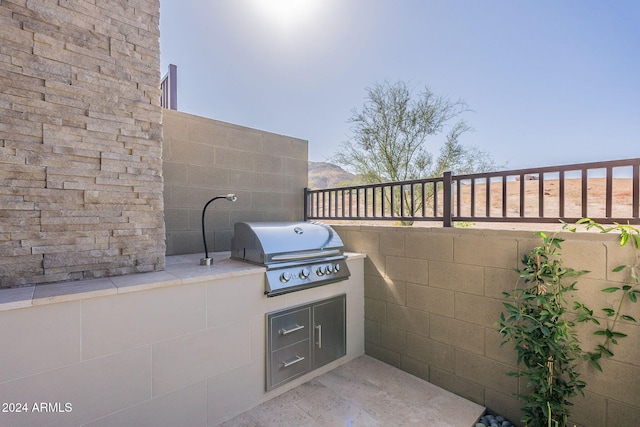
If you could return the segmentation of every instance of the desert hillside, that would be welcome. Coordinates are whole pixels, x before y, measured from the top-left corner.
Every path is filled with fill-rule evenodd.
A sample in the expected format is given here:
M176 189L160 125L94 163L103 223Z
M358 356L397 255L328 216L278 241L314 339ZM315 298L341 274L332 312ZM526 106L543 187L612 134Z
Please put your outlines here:
M310 162L308 164L308 184L310 189L320 189L337 187L350 183L354 180L354 175L344 170L338 166L324 162Z

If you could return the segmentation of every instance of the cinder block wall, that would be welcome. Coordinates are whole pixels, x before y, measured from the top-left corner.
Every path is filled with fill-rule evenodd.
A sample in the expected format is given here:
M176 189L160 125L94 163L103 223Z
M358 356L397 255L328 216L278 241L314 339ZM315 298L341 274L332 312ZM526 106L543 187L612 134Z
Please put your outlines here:
M0 4L0 287L116 275L164 269L165 250L162 189L161 146L162 135L159 82L159 0L84 0L62 1L38 0L20 1L2 0Z
M244 127L172 110L164 110L163 123L164 133L163 166L165 183L164 200L166 220L167 255L203 252L201 219L204 204L214 196L235 193L238 200L234 203L219 199L208 206L205 218L205 226L209 251L229 251L234 222L245 221L291 221L303 219L303 191L308 181L308 143L304 140Z
M509 344L499 347L502 340L494 325L503 309L501 292L513 290L522 256L542 241L531 232L518 231L360 226L335 226L349 250L366 253L365 270L365 334L367 353L517 421L521 404L511 394L526 387L515 378L507 377L507 372L515 370L516 355ZM618 426L637 427L640 416L640 325L623 322L619 330L628 335L614 351L616 356L603 362L603 374L586 365L582 366L583 378L588 384L585 398L575 398L573 421L577 426L592 427ZM631 247L619 248L617 236L589 233L562 233L565 266L592 271L578 281L578 299L600 313L600 309L615 302L615 296L600 292L605 287L619 285L623 277L610 271L619 264L630 263L636 258ZM590 330L580 327L580 335L585 349L592 349L597 344ZM640 304L631 305L627 313L640 320Z

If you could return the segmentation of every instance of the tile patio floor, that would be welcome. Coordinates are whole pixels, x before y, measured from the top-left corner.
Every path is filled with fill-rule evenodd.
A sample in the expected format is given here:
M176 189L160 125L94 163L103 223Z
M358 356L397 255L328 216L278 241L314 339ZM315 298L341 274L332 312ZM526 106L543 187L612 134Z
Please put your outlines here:
M484 411L483 407L389 365L365 355L343 365L254 408L220 425L220 427L319 427L348 426L352 427L421 426L454 427L472 427Z

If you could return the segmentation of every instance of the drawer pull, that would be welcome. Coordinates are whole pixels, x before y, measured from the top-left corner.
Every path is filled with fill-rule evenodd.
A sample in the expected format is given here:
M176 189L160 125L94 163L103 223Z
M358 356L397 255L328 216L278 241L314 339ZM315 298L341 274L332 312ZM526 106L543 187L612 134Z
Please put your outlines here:
M286 368L302 361L306 359L305 358L301 356L296 355L296 359L293 360L288 362L282 362L283 367Z
M317 342L318 348L321 349L322 347L322 325L320 324L321 325L316 325L315 327L317 330L318 341Z
M287 329L283 328L279 330L280 335L284 336L302 329L306 326L302 325L297 325L291 329Z

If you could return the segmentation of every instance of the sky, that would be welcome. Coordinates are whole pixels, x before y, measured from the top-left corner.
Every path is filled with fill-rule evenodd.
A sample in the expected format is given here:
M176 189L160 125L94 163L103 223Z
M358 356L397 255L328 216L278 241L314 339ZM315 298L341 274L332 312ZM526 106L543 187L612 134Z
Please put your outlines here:
M470 110L461 117L474 129L460 137L461 143L489 152L501 169L517 169L640 157L640 0L161 0L160 37L162 75L174 63L178 71L178 110L213 119L308 140L310 161L329 161L353 135L349 118L366 103L367 89L379 83L405 81L417 94L427 87L436 94L467 103ZM444 133L429 140L429 149L436 152L445 137Z

